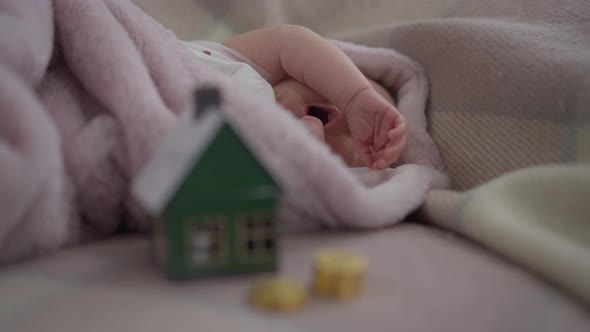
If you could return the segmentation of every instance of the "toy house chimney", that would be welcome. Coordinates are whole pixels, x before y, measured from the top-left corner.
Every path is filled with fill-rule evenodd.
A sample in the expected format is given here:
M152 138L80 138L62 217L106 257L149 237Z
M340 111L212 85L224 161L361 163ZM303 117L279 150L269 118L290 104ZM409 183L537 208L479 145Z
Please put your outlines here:
M219 89L212 87L203 87L205 88L196 89L193 95L193 99L194 107L193 113L194 119L199 119L206 113L210 111L216 111L219 109L221 101Z

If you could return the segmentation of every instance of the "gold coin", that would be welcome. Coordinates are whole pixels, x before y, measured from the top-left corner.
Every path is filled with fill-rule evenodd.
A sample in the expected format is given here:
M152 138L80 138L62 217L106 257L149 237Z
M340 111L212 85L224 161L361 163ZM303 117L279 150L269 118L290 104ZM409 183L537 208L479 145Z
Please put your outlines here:
M250 300L252 304L261 309L269 310L284 311L282 312L292 311L301 307L307 301L307 291L303 284L295 280L283 277L273 277L256 282L250 292Z
M320 250L316 255L315 260L315 267L317 272L323 274L323 273L356 274L364 274L367 269L367 261L360 255L348 251L331 249Z

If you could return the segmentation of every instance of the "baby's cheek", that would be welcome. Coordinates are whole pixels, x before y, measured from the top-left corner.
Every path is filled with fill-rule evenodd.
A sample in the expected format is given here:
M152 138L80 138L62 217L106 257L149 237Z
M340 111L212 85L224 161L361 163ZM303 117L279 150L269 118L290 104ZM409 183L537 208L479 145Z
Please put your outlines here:
M324 128L322 123L318 118L310 116L305 116L301 118L301 120L307 128L308 130L314 137L322 142L325 142L325 137Z
M283 107L287 112L292 114L294 116L299 119L303 117L305 115L303 114L299 114L302 112L298 112L298 106L296 102L283 100L277 100L277 104Z

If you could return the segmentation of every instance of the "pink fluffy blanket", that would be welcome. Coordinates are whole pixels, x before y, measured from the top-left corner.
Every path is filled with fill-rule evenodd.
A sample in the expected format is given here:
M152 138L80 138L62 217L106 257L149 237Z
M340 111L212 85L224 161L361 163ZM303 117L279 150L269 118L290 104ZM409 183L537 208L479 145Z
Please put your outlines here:
M0 209L0 262L5 262L93 239L101 238L121 230L142 231L149 226L129 188L133 180L163 137L174 126L179 114L188 107L192 90L203 84L219 86L223 93L225 113L274 176L284 191L280 214L285 223L368 228L397 223L419 206L430 188L447 186L447 181L437 149L427 132L425 110L428 84L422 70L416 63L392 50L370 48L343 43L338 43L366 75L380 81L397 94L399 110L408 118L409 133L407 150L395 167L379 172L348 168L324 146L314 140L300 123L277 105L250 95L246 89L194 58L173 35L127 0L28 0L5 0L0 3Z

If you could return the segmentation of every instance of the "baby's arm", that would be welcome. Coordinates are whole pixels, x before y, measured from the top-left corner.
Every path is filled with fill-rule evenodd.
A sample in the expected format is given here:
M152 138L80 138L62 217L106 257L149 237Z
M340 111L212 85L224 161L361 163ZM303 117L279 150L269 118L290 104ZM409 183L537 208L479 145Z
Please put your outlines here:
M288 77L292 78L311 88L336 106L344 113L348 120L352 136L356 140L360 158L372 168L383 169L397 159L405 143L404 135L405 129L403 117L373 89L368 80L344 53L332 43L306 28L297 26L284 25L256 30L236 37L223 44L237 51L270 73L273 83L277 83Z
M237 51L270 73L273 83L278 83L288 76L308 86L345 112L348 105L355 95L361 90L371 88L370 83L345 54L336 46L310 30L301 26L282 25L252 31L238 36L224 43L227 46Z

